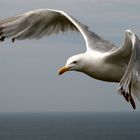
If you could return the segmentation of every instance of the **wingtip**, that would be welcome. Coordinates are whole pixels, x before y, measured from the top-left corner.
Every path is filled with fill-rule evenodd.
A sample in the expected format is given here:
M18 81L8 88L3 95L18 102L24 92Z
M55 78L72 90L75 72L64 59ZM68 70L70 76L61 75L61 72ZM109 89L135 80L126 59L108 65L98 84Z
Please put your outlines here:
M128 103L130 103L134 110L136 109L136 105L134 100L132 96L132 95L127 92L124 92L126 91L122 89L124 88L120 88L119 93L121 93L122 96L123 94L123 96Z
M13 37L12 40L13 44L15 41L15 37Z
M131 95L129 100L130 102L130 103L135 111L136 107L134 99L133 99Z
M5 36L1 36L0 39L1 42L5 40Z

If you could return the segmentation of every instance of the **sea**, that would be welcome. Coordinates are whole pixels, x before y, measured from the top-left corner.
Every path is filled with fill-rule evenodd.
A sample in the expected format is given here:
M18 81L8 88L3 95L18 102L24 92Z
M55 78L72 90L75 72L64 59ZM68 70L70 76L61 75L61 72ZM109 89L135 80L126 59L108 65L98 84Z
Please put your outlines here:
M50 112L48 113L1 113L0 116L0 140L139 140L140 138L140 113L138 112L71 112L67 113L61 112Z

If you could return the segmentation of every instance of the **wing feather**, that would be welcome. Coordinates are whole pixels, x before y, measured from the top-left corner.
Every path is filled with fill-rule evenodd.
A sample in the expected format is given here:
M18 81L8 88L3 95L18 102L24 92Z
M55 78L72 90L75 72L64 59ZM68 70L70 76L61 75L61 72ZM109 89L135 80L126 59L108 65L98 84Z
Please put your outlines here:
M119 93L123 95L126 100L126 101L130 102L133 108L135 109L136 107L135 102L133 98L134 97L135 97L140 100L140 64L140 43L139 39L134 33L129 30L127 30L125 40L122 46L110 54L107 59L108 61L112 61L112 63L114 62L115 64L119 63L123 64L127 64L127 66L124 74L120 81L119 88Z
M44 36L48 36L55 33L56 34L61 32L65 32L70 30L73 31L80 32L85 40L85 41L87 48L88 49L97 50L95 51L105 52L113 49L116 48L115 45L114 45L109 42L104 40L93 32L90 31L87 26L83 24L74 18L62 11L49 9L40 9L32 11L19 15L5 19L0 21L0 40L3 41L4 41L5 38L12 38L12 42L13 41L17 39L21 40L22 39L42 38Z

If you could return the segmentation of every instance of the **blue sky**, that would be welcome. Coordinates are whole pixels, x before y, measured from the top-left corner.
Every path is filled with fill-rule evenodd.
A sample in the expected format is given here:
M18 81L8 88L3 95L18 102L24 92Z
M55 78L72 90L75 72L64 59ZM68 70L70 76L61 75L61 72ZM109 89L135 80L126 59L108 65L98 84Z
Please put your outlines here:
M7 40L1 44L0 51L0 112L34 112L61 111L133 111L130 105L126 103L122 96L118 95L117 92L118 85L114 83L109 83L96 80L89 77L81 73L74 72L70 72L61 76L57 76L57 69L64 65L68 57L75 54L85 51L85 44L83 39L78 33L69 33L53 36L39 40L34 40L18 41L14 44ZM83 23L89 26L91 30L92 30L104 38L114 43L119 47L123 41L124 37L124 32L126 29L130 29L140 37L140 20L139 16L140 10L140 1L138 0L133 1L123 0L69 0L71 1L61 0L58 1L54 0L14 0L8 1L0 0L0 19L32 10L43 8L49 8L62 10L76 18ZM140 111L140 103L137 102L137 111Z

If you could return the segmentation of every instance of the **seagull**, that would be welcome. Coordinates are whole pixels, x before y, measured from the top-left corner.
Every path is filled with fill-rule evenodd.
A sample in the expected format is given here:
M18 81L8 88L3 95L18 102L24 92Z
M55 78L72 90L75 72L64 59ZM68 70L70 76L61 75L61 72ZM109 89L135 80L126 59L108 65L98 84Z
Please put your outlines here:
M110 82L114 82L119 83L118 93L124 97L126 101L132 105L133 109L136 109L135 99L138 99L140 102L140 41L137 35L130 30L129 29L125 31L125 36L124 41L120 47L116 47L114 44L109 42L110 41L105 40L98 35L91 31L87 26L83 24L73 17L64 12L59 10L47 9L39 9L31 11L21 14L0 20L0 41L4 41L7 38L11 38L12 42L15 42L15 40L34 39L38 39L42 38L42 37L69 31L73 31L81 33L82 36L85 41L86 51L83 53L70 57L67 61L64 67L59 69L58 74L60 75L68 71L76 71L84 73L93 78L104 81Z

